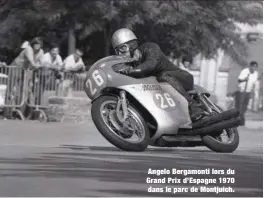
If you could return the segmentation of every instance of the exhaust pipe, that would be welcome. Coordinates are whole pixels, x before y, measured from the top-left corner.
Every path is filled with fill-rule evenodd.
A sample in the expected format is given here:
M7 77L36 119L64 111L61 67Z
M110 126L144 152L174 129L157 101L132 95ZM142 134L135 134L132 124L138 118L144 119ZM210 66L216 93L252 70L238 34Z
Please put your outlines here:
M221 131L225 129L238 127L240 124L240 117L239 117L229 120L225 120L211 125L203 128L197 129L185 130L187 129L181 129L179 130L177 135L185 135L189 136L198 135L206 135L214 132Z
M238 110L234 108L234 109L229 110L216 115L211 116L197 122L193 123L192 127L193 129L196 128L205 128L203 127L208 126L212 124L217 123L224 120L227 120L238 117L239 116L239 112Z

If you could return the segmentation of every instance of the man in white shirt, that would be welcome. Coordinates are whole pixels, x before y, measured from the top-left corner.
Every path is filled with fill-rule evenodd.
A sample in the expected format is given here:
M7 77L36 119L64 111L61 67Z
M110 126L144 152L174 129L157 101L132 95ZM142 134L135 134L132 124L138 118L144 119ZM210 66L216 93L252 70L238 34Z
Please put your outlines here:
M190 72L190 70L189 69L192 62L192 61L191 57L183 57L182 61L179 63L179 68L188 72Z
M35 72L37 72L34 76L38 77L39 84L37 89L35 91L35 96L37 93L37 103L40 104L42 95L46 88L49 87L50 83L53 83L52 86L55 82L51 79L56 79L55 86L57 87L59 83L59 81L62 77L60 73L58 71L62 69L63 63L61 56L59 54L59 47L56 45L52 45L50 51L44 54L45 55L41 58L39 67L41 70ZM53 70L51 69L55 69L55 71Z
M63 67L65 71L81 71L79 70L83 71L85 70L85 66L83 61L82 59L83 53L80 49L76 49L75 53L74 53L70 55L65 59L63 63Z
M53 46L50 51L44 54L44 55L40 61L40 65L41 65L40 67L50 68L59 69L61 68L63 64L61 56L59 54L59 48L57 46Z
M62 85L62 93L63 97L72 97L73 93L73 87L75 79L85 78L85 74L75 74L72 72L81 72L85 71L85 66L83 60L82 61L83 51L80 49L76 49L76 51L65 59L63 63L63 69L66 73L64 75L64 79ZM78 82L80 81L78 80L77 80Z
M258 71L257 73L258 64L256 61L252 61L251 63L250 61L250 67L248 68L243 69L240 73L239 77L238 78L238 83L239 90L236 94L235 100L236 102L236 108L240 111L241 121L241 126L244 126L245 124L245 117L244 117L250 98L253 89L257 87L256 85L258 81Z

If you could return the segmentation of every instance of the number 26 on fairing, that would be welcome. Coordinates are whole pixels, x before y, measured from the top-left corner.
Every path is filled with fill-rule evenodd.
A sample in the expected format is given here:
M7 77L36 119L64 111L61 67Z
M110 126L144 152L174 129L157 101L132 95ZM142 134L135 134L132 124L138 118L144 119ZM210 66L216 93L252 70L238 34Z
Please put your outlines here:
M103 85L104 83L104 81L101 75L100 75L98 70L95 70L92 74L92 78L96 85L95 86L99 87ZM92 87L94 86L93 85L91 79L88 79L86 83L86 86L90 88L90 91L93 96L97 91L97 89Z
M175 107L176 105L173 99L172 99L168 93L161 94L157 93L159 94L155 94L156 100L157 98L160 102L160 107L163 109L165 109L169 107Z

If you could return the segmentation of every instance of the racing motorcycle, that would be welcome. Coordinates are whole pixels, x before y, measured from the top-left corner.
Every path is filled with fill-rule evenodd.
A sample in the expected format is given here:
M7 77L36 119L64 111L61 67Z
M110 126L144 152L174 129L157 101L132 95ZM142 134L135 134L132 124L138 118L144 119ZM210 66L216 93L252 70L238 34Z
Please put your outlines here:
M210 93L203 88L197 85L189 93L193 100L200 104L206 114L203 118L193 123L190 118L187 100L168 83L159 83L155 77L139 78L134 78L127 75L121 74L124 66L133 63L133 59L121 56L109 56L99 60L92 65L87 74L85 82L85 91L87 95L91 100L91 117L96 127L103 137L119 149L127 151L144 151L148 146L161 147L186 147L205 146L213 151L231 153L236 150L239 144L239 136L237 128L240 122L238 110L233 109L224 111L210 100Z

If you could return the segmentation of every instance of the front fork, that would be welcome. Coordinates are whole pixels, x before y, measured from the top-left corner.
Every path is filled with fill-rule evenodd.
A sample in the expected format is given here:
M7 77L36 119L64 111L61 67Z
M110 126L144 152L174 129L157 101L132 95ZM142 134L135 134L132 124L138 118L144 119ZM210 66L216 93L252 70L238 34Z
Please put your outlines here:
M204 105L206 109L210 114L214 113L214 110L218 112L219 113L221 113L221 110L208 98L205 94L199 93L198 96L198 100Z
M118 118L120 122L124 122L127 119L128 115L128 103L126 97L126 92L124 91L120 91L120 97L118 97L118 101L116 109L117 118Z

